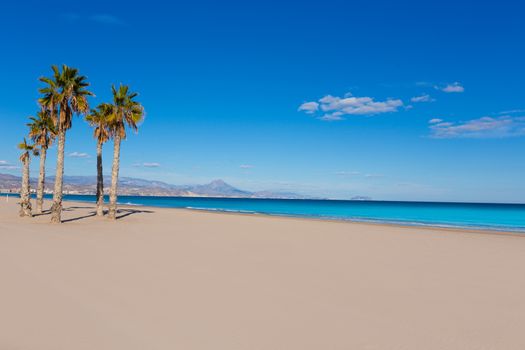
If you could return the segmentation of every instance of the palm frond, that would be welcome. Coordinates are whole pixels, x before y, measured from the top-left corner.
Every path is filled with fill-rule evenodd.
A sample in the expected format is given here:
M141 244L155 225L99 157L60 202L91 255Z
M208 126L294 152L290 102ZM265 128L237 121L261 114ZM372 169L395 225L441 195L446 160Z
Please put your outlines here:
M89 105L87 97L94 94L86 89L89 85L85 76L79 75L78 69L63 64L60 69L57 65L50 66L53 72L53 77L41 77L40 81L46 85L38 90L43 96L38 100L43 109L48 109L52 119L58 130L66 130L70 128L72 124L72 118L74 114L86 114L89 110Z
M136 132L138 129L138 124L143 120L144 114L144 107L139 103L133 99L138 96L138 93L129 91L129 87L126 85L120 84L118 88L114 85L112 85L113 102L112 107L112 112L109 118L111 133L112 136L118 136L122 138L126 138L126 126Z

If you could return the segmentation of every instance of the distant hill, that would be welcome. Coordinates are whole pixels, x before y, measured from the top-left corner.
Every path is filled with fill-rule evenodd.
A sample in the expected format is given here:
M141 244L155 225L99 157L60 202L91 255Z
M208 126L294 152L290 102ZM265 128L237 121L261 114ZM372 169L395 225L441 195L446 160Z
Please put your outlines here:
M124 195L159 196L214 197L251 198L305 199L314 198L293 193L285 193L269 191L252 192L239 189L234 187L219 179L206 184L198 185L174 185L159 181L155 181L137 178L125 177L119 178L119 194ZM64 192L71 194L94 194L96 191L96 176L64 176ZM0 192L18 192L20 189L21 177L5 174L0 174ZM54 176L46 178L46 192L52 192L54 183ZM105 176L105 191L109 190L110 182L110 176ZM31 186L34 191L37 180L31 177Z
M250 192L241 190L234 187L230 185L219 179L213 181L208 184L200 185L188 186L184 189L196 195L216 196L237 197L249 197L253 194Z
M20 184L21 178L19 177L7 174L1 174L0 172L0 189L9 189L16 188L16 189L20 188L21 182Z

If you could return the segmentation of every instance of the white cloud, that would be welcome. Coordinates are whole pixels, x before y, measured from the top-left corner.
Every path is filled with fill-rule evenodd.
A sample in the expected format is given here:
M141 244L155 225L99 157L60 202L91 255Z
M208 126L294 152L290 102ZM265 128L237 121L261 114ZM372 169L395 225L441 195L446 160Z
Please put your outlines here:
M88 158L90 157L89 154L81 152L73 152L68 154L69 157L78 158Z
M342 98L328 95L319 100L321 103L321 110L326 111L337 111L343 114L354 115L370 115L397 111L398 107L403 106L403 101L396 99L389 99L385 101L379 102L370 97L356 97L350 96Z
M440 88L441 91L448 93L460 93L464 92L464 87L459 82L455 82L451 84L448 84L444 87Z
M362 176L366 178L377 178L384 177L384 175L380 174L376 174L372 173L368 174L364 174L360 172L354 171L339 171L335 173L335 175L343 177L356 176Z
M504 115L503 114L507 115L506 114L524 113L525 111L525 109L514 109L512 110L502 111L496 114Z
M133 167L139 167L152 168L156 168L161 166L160 163L154 162L145 162L141 163L135 163L134 162Z
M329 121L343 120L345 115L373 115L391 112L396 112L404 103L398 99L388 99L384 101L376 101L370 97L355 97L348 93L341 97L329 95L323 97L316 102L308 102L301 105L298 110L303 111L309 114L313 114L319 110L325 113L318 119Z
M335 175L340 176L354 176L359 175L362 173L355 171L339 171L335 173Z
M315 102L305 102L299 106L298 111L303 111L308 114L312 114L316 112L317 111L319 107L319 103Z
M341 112L336 112L332 113L327 113L325 114L321 117L318 119L325 121L335 121L344 120L343 116L342 118L343 113Z
M411 102L417 103L426 102L432 102L436 100L432 98L431 99L430 95L426 94L418 96L416 96L411 98Z
M151 168L155 168L160 167L160 163L154 162L146 162L142 163L143 168L144 167Z
M520 117L503 116L499 117L484 117L463 122L447 122L441 121L430 124L431 136L435 138L494 138L515 137L525 135L525 117Z
M380 174L365 174L365 177L368 178L377 178L384 177L384 175Z
M10 170L19 169L19 166L17 166L13 165L8 162L4 160L0 160L0 170Z
M434 118L428 121L430 122L428 123L432 124L439 123L443 121L443 120L438 118Z
M246 164L242 164L244 165L240 165L239 168L244 169L251 169L255 167L252 165Z

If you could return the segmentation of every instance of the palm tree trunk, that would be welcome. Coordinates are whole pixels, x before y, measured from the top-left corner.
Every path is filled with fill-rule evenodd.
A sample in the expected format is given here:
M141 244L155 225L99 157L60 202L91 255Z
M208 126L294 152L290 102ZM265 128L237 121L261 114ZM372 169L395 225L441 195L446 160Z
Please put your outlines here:
M40 214L42 213L43 205L43 199L45 184L45 166L47 149L43 147L42 147L40 151L40 170L39 174L37 190L36 211L39 215Z
M114 136L114 155L112 167L112 176L110 192L110 197L109 212L108 217L111 219L116 219L117 203L117 194L118 180L119 168L120 146L121 140L120 136Z
M102 143L98 141L97 146L97 216L103 216L104 193L103 178L102 152Z
M30 161L28 154L23 163L23 168L22 185L20 197L21 197L21 203L20 216L22 217L27 216L31 217L32 215L31 210L30 195L29 172L29 163Z
M64 159L65 137L65 131L60 129L58 137L57 154L56 172L54 188L53 199L52 211L51 220L52 223L61 223L61 218L63 190Z

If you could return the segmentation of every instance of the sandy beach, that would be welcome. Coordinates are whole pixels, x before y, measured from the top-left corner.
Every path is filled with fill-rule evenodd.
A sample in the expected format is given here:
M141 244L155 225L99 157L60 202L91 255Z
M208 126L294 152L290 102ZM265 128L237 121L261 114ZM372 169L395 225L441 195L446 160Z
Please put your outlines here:
M301 350L338 349L525 349L525 237L518 236L351 223L325 222L313 220L196 212L185 210L136 207L123 208L116 223L95 217L93 204L66 202L63 225L49 225L49 215L19 219L16 199L0 198L0 349L39 350L228 349L294 349Z

